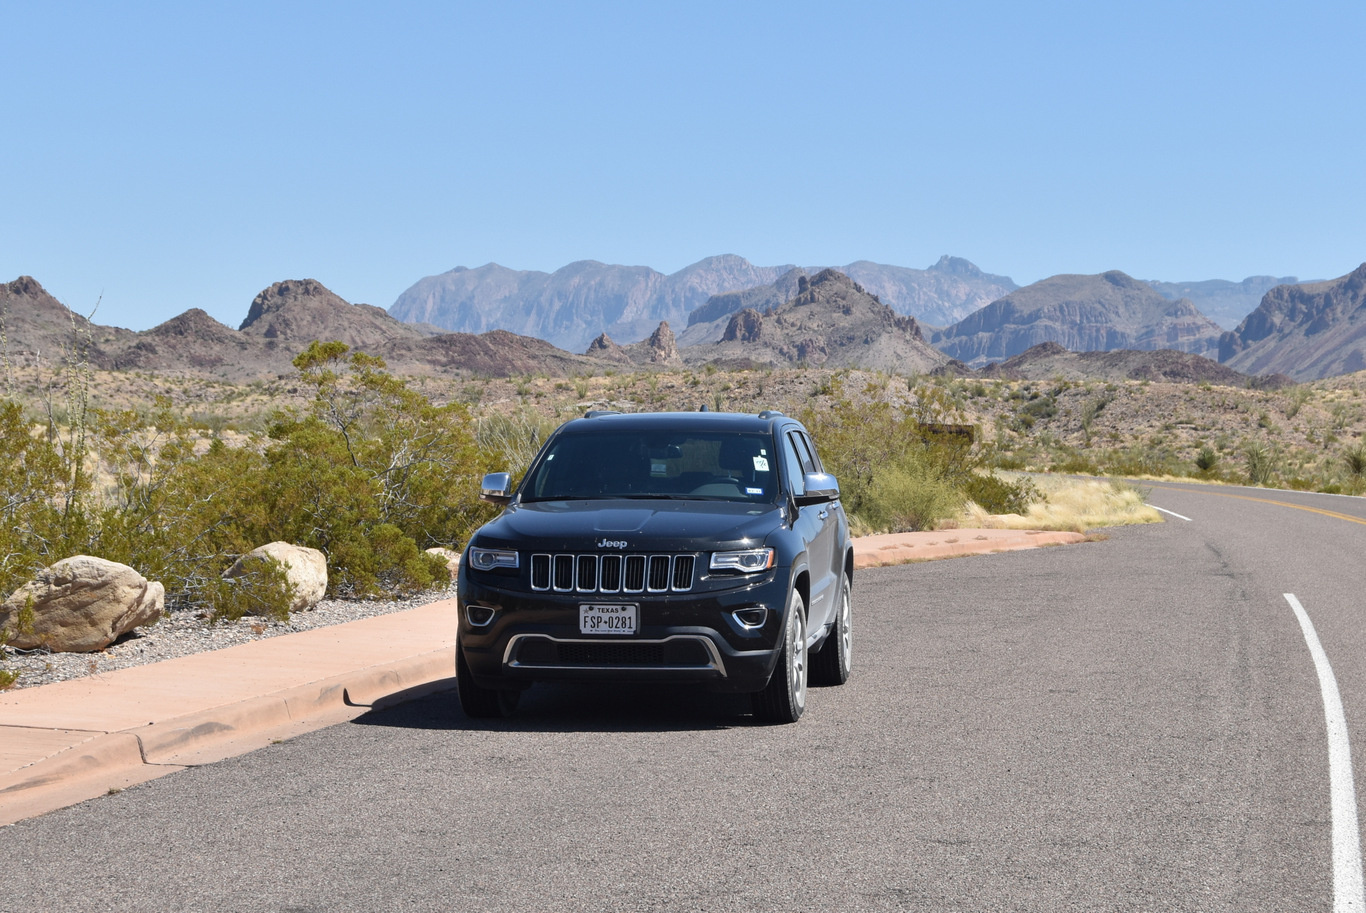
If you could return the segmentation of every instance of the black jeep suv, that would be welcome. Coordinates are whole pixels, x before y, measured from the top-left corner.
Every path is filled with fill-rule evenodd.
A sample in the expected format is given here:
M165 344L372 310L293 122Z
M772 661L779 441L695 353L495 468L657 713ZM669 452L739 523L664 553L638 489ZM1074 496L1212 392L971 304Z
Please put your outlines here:
M465 713L475 717L503 716L514 710L519 692L535 681L692 682L717 690L753 693L754 716L766 722L795 722L804 710L807 684L842 684L850 674L852 545L835 478L824 472L805 427L780 413L728 414L704 412L633 414L593 412L560 426L547 440L514 493L506 472L485 476L482 497L507 508L472 536L459 570L458 691Z

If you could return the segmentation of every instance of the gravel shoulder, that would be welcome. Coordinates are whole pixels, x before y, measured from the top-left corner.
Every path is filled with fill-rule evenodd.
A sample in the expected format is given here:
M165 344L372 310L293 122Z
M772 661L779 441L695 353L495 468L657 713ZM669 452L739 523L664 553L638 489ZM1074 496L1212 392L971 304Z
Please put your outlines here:
M7 648L7 658L0 662L0 668L20 673L12 689L40 686L228 647L276 636L285 635L415 608L436 601L456 597L454 584L447 588L430 590L407 598L362 600L336 599L323 600L309 610L292 613L288 622L278 622L249 616L235 622L210 623L205 616L191 611L177 611L164 614L155 624L132 632L102 651L87 653L55 653L44 650L21 650Z

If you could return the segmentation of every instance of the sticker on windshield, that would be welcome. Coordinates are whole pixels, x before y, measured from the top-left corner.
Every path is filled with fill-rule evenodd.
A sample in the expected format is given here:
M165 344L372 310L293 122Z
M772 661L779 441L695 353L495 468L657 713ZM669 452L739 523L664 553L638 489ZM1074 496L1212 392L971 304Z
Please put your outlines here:
M745 490L748 495L763 495L763 489L755 487L747 487Z
M754 456L753 458L754 470L761 472L765 472L769 471L769 467L767 459L762 456Z

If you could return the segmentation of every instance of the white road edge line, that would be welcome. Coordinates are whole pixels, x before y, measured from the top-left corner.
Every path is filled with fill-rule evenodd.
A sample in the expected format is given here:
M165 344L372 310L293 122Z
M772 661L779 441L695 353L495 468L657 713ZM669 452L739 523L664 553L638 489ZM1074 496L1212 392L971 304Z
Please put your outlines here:
M1188 522L1193 522L1191 518L1179 514L1153 505L1148 505L1158 511Z
M1295 596L1288 593L1283 595L1296 615L1315 665L1322 693L1327 731L1329 754L1335 913L1361 913L1366 910L1366 902L1363 898L1363 877L1356 801L1347 726L1339 691L1334 674L1308 614Z

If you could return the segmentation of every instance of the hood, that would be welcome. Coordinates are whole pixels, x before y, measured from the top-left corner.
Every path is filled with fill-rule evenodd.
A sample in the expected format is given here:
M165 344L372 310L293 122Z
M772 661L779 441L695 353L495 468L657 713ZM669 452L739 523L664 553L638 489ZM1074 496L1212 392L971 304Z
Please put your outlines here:
M541 501L510 506L503 514L480 529L470 542L485 547L533 548L546 551L699 552L728 548L758 547L783 521L783 513L776 505L730 502L672 501L642 501L639 506L624 506L622 501L577 500L573 501Z

